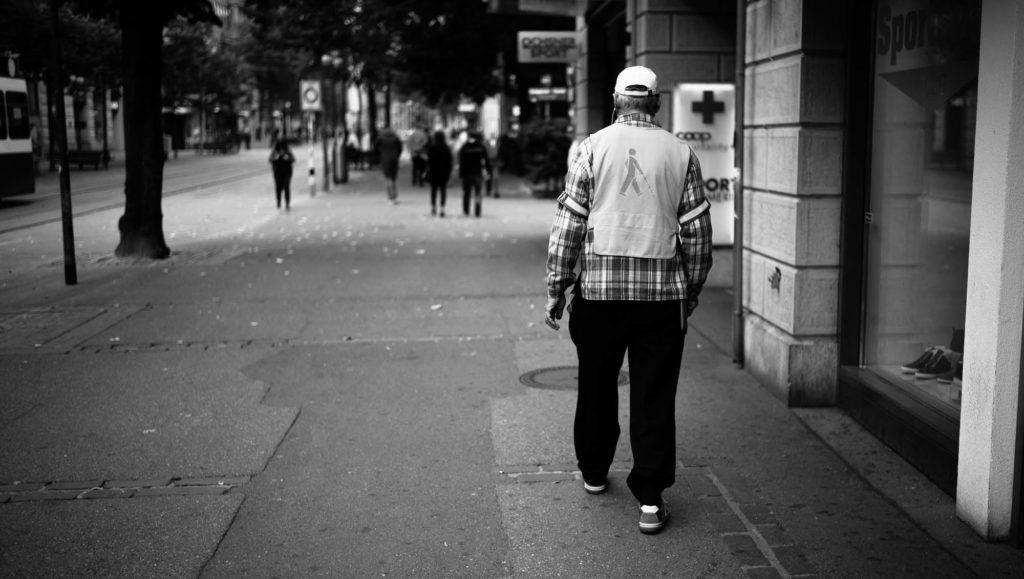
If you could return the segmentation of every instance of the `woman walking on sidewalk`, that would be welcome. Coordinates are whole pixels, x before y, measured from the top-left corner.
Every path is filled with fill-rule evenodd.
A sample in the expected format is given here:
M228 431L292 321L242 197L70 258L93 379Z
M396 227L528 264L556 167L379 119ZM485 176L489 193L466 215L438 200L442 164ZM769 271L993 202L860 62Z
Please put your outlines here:
M286 210L290 210L290 186L295 158L290 149L286 140L282 138L276 141L271 152L269 160L272 166L272 171L275 184L275 193L277 209L281 209L282 193L285 200L285 206Z
M431 205L431 215L437 215L437 197L440 192L440 210L439 217L445 217L446 192L447 184L450 178L452 169L452 153L446 141L444 131L437 131L434 135L427 150L427 174L431 189L430 197Z

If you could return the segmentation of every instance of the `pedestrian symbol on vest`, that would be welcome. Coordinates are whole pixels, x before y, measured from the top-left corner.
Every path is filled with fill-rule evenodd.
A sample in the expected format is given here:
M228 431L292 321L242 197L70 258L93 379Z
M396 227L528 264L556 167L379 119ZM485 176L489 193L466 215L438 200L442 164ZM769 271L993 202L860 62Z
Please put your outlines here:
M628 189L632 188L638 197L644 193L640 188L640 184L638 178L643 180L643 182L649 192L653 193L653 190L647 181L642 169L640 167L636 157L636 150L631 148L629 151L629 157L626 161L626 175L619 192L624 197Z

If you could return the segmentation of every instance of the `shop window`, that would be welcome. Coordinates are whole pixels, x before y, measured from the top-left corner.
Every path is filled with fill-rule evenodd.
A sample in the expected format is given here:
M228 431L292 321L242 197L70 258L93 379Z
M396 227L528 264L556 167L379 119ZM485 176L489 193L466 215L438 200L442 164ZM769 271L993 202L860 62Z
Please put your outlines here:
M981 1L919 0L878 1L875 21L870 172L868 201L861 366L884 378L883 382L946 414L958 417L962 388L962 370L975 131Z

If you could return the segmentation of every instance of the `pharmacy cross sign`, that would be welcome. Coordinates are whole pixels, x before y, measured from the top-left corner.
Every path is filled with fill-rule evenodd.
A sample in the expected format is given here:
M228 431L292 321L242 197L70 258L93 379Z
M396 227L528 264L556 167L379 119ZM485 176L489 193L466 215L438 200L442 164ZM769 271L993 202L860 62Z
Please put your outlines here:
M702 101L692 101L692 112L701 114L703 124L714 124L714 114L724 112L726 104L722 101L714 101L714 92L709 90L704 90Z

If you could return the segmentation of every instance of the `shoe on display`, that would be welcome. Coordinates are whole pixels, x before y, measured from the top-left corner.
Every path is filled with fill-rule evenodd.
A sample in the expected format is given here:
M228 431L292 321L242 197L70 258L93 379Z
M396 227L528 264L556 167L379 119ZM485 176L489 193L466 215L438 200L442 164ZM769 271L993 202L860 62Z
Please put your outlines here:
M667 504L661 506L645 505L640 506L641 512L639 523L639 528L642 533L647 534L655 534L661 531L664 524L669 519Z
M904 373L916 373L928 364L937 354L941 354L941 347L937 346L933 346L925 350L921 355L921 356L913 361L901 366L901 371Z
M963 364L962 360L957 360L955 367L955 369L938 377L937 380L941 383L955 383L959 384L962 380L962 368Z
M952 333L950 345L950 349L955 352L963 352L964 345L965 331L964 329L958 329L954 327Z
M943 349L939 349L938 353L923 367L915 373L915 378L920 379L933 379L942 376L952 378L955 373L957 354L949 350Z

